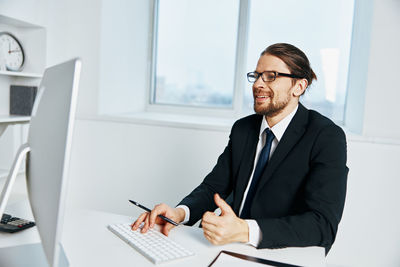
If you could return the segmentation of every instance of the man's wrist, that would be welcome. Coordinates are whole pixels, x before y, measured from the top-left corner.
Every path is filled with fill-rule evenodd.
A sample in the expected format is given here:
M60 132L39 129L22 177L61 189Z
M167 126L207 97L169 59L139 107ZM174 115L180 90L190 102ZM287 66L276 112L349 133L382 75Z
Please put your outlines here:
M245 220L248 225L249 232L248 233L248 240L247 244L251 245L255 247L258 247L262 239L262 233L260 228L256 220L251 219L247 219Z
M244 243L248 243L249 241L249 228L248 224L245 220L241 219L240 218L240 222L242 226L241 229L244 229L241 231L240 242Z
M186 213L184 209L182 207L179 207L175 208L175 209L177 213L178 219L178 223L180 223L184 221Z
M184 205L179 205L175 207L176 209L179 208L183 209L184 213L184 217L182 221L180 223L184 224L188 222L190 217L190 210L188 206Z

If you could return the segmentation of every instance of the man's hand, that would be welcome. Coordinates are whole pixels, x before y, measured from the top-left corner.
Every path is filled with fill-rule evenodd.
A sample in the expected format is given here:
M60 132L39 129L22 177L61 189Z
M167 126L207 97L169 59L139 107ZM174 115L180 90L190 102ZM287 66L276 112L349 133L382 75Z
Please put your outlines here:
M221 215L219 216L212 212L207 212L203 214L202 220L202 224L204 235L212 244L217 245L221 245L233 242L241 242L246 243L249 239L249 231L247 222L245 220L238 218L230 206L217 194L214 195L214 200L216 204L221 210Z
M167 205L163 203L155 206L151 212L146 212L141 214L137 219L131 226L134 231L138 229L141 223L144 222L144 225L141 230L141 233L146 233L149 228L153 228L155 224L163 225L161 232L168 237L169 231L175 226L171 224L158 217L158 215L162 215L178 223L182 222L185 217L185 211L181 208L172 208Z

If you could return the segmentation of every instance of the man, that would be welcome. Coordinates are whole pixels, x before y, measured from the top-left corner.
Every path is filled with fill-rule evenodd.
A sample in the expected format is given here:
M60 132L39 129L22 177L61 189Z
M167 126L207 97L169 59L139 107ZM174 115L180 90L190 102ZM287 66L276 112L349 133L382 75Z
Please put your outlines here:
M343 131L330 120L315 111L309 110L299 103L299 98L316 77L305 54L291 44L278 43L270 46L262 52L255 72L247 73L248 81L253 82L254 114L236 121L232 128L228 145L218 159L216 166L198 187L180 202L176 209L163 204L156 205L150 213L142 213L132 226L135 231L143 221L144 225L141 231L145 232L156 223L164 224L162 231L166 236L174 225L162 221L156 216L161 214L175 221L192 225L202 218L203 235L213 244L224 244L232 242L242 242L261 248L274 248L290 246L324 246L328 252L335 239L337 228L343 212L348 170L346 166L346 140ZM233 200L230 206L224 200L231 193ZM219 206L222 215L218 216L213 212Z

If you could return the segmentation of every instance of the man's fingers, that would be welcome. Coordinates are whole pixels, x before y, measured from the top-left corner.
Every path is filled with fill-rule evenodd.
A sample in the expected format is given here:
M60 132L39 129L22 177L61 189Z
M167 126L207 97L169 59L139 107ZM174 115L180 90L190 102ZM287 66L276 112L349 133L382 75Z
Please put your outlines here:
M174 227L175 227L175 226L169 223L166 223L163 228L162 231L163 234L167 236L169 235L169 231Z
M202 221L202 225L204 221L205 222L211 224L215 224L213 225L218 226L219 221L221 218L214 213L212 212L206 212L203 214Z
M215 195L214 193L214 200L216 204L221 210L221 214L222 216L227 213L232 213L233 211L231 207L219 196L220 195L216 193Z
M203 232L204 237L211 243L212 243L212 238L205 232Z
M157 204L153 209L150 214L149 223L150 223L150 227L153 227L157 218L158 215L166 212L166 208L164 204Z
M212 239L211 234L210 232L203 229L203 234L206 238L208 240L211 242Z
M203 232L207 234L214 242L213 244L221 244L225 239L226 241L226 233L225 233L223 228L219 227L214 226L216 225L204 223L202 224L203 228Z
M219 228L213 224L203 221L202 222L202 226L203 230L206 230L212 232L217 232Z
M137 218L138 219L134 222L133 227L135 227L137 229L140 225L145 219L148 214L147 212L143 213Z
M212 232L205 230L203 230L203 234L206 238L208 241L214 245L219 245L220 243L220 241L218 237Z
M147 211L146 213L142 213L132 225L131 228L132 226L132 230L135 230L133 231L137 230L140 225L145 219L148 214Z
M143 228L141 229L141 233L146 233L149 227L149 216L147 216L145 220Z

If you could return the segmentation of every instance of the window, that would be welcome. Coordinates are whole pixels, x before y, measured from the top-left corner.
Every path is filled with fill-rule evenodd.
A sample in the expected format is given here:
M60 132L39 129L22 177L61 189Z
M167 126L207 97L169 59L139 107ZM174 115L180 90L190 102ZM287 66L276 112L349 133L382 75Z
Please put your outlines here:
M255 69L260 54L268 45L279 42L291 43L303 50L310 60L312 67L318 78L302 97L301 102L309 108L315 109L338 122L343 122L351 39L354 1L342 0L329 0L325 1L311 0L300 1L292 0L277 1L263 0L225 0L221 1L203 0L156 0L155 35L153 58L153 78L151 104L183 105L209 108L220 107L232 110L236 113L252 113L252 102L251 85L246 80L246 73Z
M158 15L156 23L157 38L155 45L155 84L153 99L154 103L161 104L188 105L214 107L232 107L232 100L235 65L237 32L239 5L239 0L221 0L217 1L211 0L192 1L184 0L159 0L158 5Z

